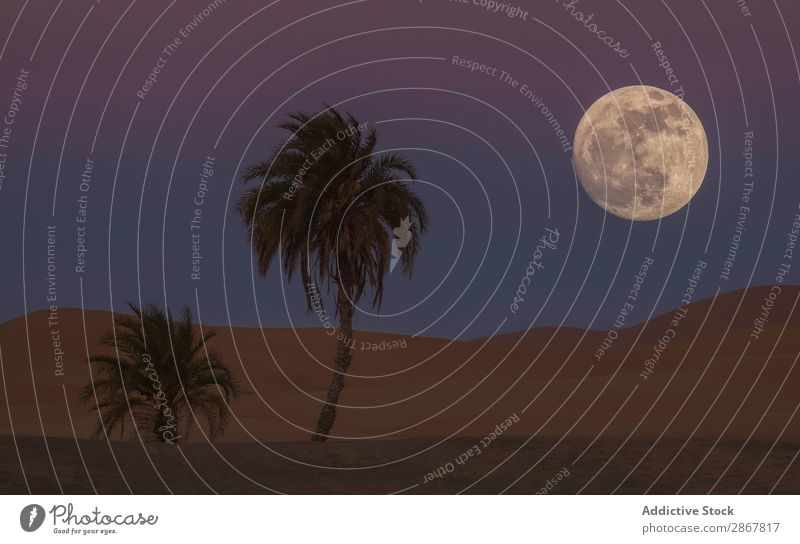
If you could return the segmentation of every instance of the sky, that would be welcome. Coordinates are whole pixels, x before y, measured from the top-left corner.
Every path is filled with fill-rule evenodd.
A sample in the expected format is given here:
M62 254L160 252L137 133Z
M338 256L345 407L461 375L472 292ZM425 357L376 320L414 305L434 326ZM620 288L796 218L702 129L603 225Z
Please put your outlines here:
M637 280L641 285L624 321L631 325L680 306L699 261L706 265L693 287L692 300L775 281L800 204L797 94L800 78L792 45L799 40L800 6L788 0L741 4L733 1L590 1L522 2L496 11L488 2L433 0L325 2L254 1L6 0L0 6L1 51L0 212L4 229L0 321L52 306L126 310L126 301L188 307L208 325L319 327L318 318L306 311L303 285L289 282L276 266L263 278L253 268L244 225L233 209L245 186L240 179L245 166L264 159L287 135L275 126L293 111L317 111L327 102L379 131L379 150L403 153L416 165L421 180L416 187L432 215L412 279L393 271L387 280L383 306L377 311L362 301L354 320L357 329L469 339L541 326L612 328ZM607 214L590 200L576 180L568 147L585 109L611 89L643 83L679 92L703 122L709 140L709 166L703 185L687 207L659 221L634 223ZM786 274L787 283L799 284L800 263Z

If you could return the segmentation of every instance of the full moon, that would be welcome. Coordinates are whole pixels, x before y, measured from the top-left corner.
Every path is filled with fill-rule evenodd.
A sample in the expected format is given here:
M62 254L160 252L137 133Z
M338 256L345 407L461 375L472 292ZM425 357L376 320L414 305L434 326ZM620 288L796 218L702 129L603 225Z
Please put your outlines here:
M591 105L578 124L573 145L573 160L580 183L594 202L612 214L625 219L639 221L656 220L674 213L684 207L698 191L705 175L708 163L708 142L703 126L695 112L682 100L670 92L652 86L630 86L618 89L603 96Z

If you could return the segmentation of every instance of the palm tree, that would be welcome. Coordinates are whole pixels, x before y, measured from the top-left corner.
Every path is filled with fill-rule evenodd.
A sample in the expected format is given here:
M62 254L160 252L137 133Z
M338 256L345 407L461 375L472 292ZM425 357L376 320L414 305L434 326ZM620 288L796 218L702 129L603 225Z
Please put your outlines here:
M324 285L335 292L335 311L340 323L332 380L312 440L325 441L334 423L338 401L351 360L352 324L354 307L370 289L373 308L379 308L382 300L384 280L393 258L391 229L410 224L410 236L406 233L404 248L398 262L406 275L410 277L419 247L420 234L427 230L429 219L424 205L409 183L417 180L415 169L406 158L390 153L376 153L377 133L368 129L350 114L344 115L327 106L321 113L293 113L278 127L292 133L284 145L272 152L268 160L251 166L244 173L244 181L261 180L259 184L248 189L238 203L237 210L248 227L248 241L256 257L260 274L265 276L273 259L280 259L289 281L298 270L303 282L309 311L321 311L319 293Z
M93 370L92 381L83 388L81 398L88 403L94 401L92 408L100 413L95 435L110 434L117 426L122 437L127 416L148 440L173 443L190 433L193 422L192 412L202 414L211 440L223 432L228 420L228 402L243 393L234 377L215 352L207 349L207 342L217 335L215 331L208 331L198 337L195 333L189 308L183 308L180 320L175 321L170 313L154 305L146 305L143 309L129 303L134 315L114 317L114 330L102 335L99 345L116 350L113 354L96 354L89 357Z

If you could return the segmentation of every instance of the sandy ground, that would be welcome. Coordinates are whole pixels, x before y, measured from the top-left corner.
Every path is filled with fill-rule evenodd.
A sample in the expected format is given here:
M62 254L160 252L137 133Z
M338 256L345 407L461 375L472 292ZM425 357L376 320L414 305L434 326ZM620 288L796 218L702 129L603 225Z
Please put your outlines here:
M692 304L676 329L670 313L622 331L601 357L595 357L608 332L545 328L465 342L374 333L356 332L354 358L333 432L340 439L324 445L307 443L328 385L335 340L320 329L260 329L212 327L220 333L212 344L250 394L231 405L232 422L213 448L197 430L179 450L150 445L147 450L168 486L160 481L143 450L129 434L112 445L130 489L139 492L251 492L272 489L284 492L391 492L419 484L415 491L455 492L475 483L468 491L499 492L521 477L508 491L525 493L541 488L562 466L575 471L558 485L559 493L671 491L700 491L710 490L739 448L745 448L713 491L737 491L756 470L745 491L768 491L798 451L800 440L800 364L800 319L791 312L800 297L800 287L785 287L759 340L748 339L767 289L755 288ZM41 437L46 436L64 490L92 492L76 446L78 442L98 492L128 492L106 444L90 438L97 418L77 396L89 379L86 352L96 352L96 339L110 328L113 316L109 312L60 309L57 322L65 353L63 375L57 377L47 313L39 312L0 324L3 388L0 392L0 436L19 436L21 457L32 488L39 492L58 490ZM425 474L449 462L512 415L517 419L490 448L443 478L423 484ZM1 441L1 492L25 491L13 442ZM445 443L406 461L377 470L316 470L301 463L343 468L395 461L437 442ZM676 332L650 375L641 374L658 341L672 327ZM797 491L792 466L775 491ZM528 439L528 446L480 482L474 483ZM663 477L658 475L687 440L689 444ZM405 345L391 350L360 349L385 342ZM302 463L284 461L269 449L284 453ZM759 469L764 449L776 445ZM572 466L591 441L596 443Z
M82 460L74 440L50 439L48 443L53 460L52 466L42 439L24 438L18 441L28 483L21 476L16 450L9 436L0 440L0 487L4 493L91 494L136 494L363 493L538 493L553 479L551 494L732 493L800 493L800 472L792 462L800 444L783 444L770 451L771 444L755 442L742 449L740 444L725 442L712 449L709 441L691 442L679 453L683 442L662 442L646 455L652 444L637 441L620 448L620 443L601 441L589 446L590 440L569 439L556 446L556 440L541 439L525 445L522 439L498 439L480 455L460 463L453 461L480 441L462 437L419 453L436 443L429 440L372 441L355 445L348 443L221 444L215 449L207 445L193 444L174 447L123 442L79 441ZM451 462L453 471L426 482L427 475ZM410 458L379 468L357 469L406 457Z

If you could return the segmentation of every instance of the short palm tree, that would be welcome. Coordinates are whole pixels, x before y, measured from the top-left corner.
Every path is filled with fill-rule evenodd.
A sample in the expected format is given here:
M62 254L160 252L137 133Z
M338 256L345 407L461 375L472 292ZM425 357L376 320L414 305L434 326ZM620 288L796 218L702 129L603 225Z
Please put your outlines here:
M114 349L114 353L91 355L89 361L92 366L92 381L83 388L81 398L88 403L93 402L92 410L98 410L99 419L95 434L110 434L117 427L123 437L126 418L130 418L146 439L172 443L189 434L194 419L191 412L203 416L211 440L223 432L228 420L228 402L243 392L229 370L221 361L217 353L207 349L207 342L217 335L215 331L208 331L199 336L194 333L190 309L185 308L177 321L167 312L155 305L146 305L143 309L129 303L133 316L115 316L114 330L103 335L98 342L102 346Z
M334 423L337 405L351 361L352 323L355 305L370 291L372 308L379 308L383 295L384 278L390 268L392 256L392 229L410 224L410 235L405 232L404 248L398 262L403 272L410 277L419 247L420 234L426 231L429 221L425 206L409 183L417 180L415 169L405 157L389 153L376 153L377 134L374 129L368 130L350 114L344 115L329 107L319 113L294 113L278 127L291 132L289 140L265 161L248 167L243 177L245 181L260 180L258 184L248 189L238 203L237 210L248 227L248 241L256 257L259 273L265 276L273 259L280 259L289 281L298 270L304 285L309 311L321 303L317 295L324 285L335 292L335 309L340 324L332 380L312 440L326 441Z

